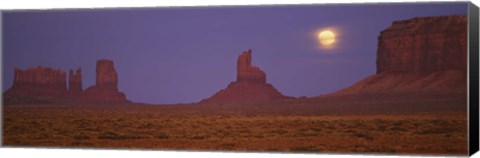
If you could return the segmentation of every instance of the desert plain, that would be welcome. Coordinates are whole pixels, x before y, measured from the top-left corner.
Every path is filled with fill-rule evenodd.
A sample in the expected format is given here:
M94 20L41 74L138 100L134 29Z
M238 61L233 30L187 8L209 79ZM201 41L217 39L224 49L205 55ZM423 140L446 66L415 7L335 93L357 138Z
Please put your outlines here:
M362 102L353 97L340 100L334 97L298 100L288 100L271 103L241 104L217 104L153 105L129 103L112 105L58 104L4 105L4 135L3 142L5 146L68 148L99 148L175 150L242 151L283 152L352 153L361 153L451 155L467 154L467 121L466 110L461 97L439 99L435 97L430 98L422 96L423 100L419 100L414 97L405 97L395 101L390 98L373 100L367 96ZM405 104L400 106L395 104Z

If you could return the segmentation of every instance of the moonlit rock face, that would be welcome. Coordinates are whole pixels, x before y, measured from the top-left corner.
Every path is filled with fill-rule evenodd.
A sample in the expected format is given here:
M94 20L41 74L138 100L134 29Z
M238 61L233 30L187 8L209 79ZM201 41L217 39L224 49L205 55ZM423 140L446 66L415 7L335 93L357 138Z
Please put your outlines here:
M383 31L378 38L377 63L377 74L368 77L358 82L351 86L334 93L333 95L360 94L386 94L390 93L401 94L418 94L418 93L431 95L436 94L446 94L450 95L465 94L467 87L467 15L455 15L451 16L422 17L392 22L392 25Z
M467 61L467 15L457 15L453 16L422 17L392 22L392 25L383 31L378 38L377 63L377 74L387 72L401 72L426 73L450 70L459 70L466 71Z

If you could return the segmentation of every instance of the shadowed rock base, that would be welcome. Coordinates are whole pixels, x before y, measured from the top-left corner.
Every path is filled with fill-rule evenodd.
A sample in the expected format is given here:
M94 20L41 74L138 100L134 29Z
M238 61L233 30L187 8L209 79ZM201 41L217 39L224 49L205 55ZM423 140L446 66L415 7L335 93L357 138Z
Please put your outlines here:
M243 82L231 82L227 88L222 90L218 92L210 98L201 101L201 103L239 103L260 102L269 101L290 98L285 96L284 96L279 92L270 84L255 83Z

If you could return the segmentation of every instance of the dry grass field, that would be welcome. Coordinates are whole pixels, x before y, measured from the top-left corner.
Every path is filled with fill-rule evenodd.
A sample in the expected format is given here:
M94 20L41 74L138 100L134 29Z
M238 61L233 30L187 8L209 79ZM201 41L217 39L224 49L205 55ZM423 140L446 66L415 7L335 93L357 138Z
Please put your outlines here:
M366 114L359 113L345 114L299 113L291 112L263 113L247 112L256 110L246 108L236 110L226 107L223 112L220 107L213 112L211 106L201 105L158 105L127 104L123 105L99 106L93 105L9 105L3 107L4 116L3 121L3 146L43 147L96 148L137 149L184 150L239 151L296 152L347 153L422 154L431 154L463 155L467 153L467 121L465 112L426 112L404 113Z

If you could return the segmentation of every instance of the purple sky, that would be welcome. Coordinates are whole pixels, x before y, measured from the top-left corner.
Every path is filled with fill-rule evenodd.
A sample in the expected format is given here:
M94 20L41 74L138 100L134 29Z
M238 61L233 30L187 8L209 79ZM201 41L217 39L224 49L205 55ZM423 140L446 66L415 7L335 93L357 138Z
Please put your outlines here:
M84 88L95 84L95 64L97 59L110 59L114 61L119 77L119 90L124 92L129 100L148 103L190 103L209 97L236 79L236 59L243 50L253 49L253 65L260 67L267 75L267 81L285 95L292 96L315 96L336 91L370 75L375 73L375 65L377 38L381 30L385 29L395 20L407 19L419 16L428 16L458 14L467 14L467 3L463 2L450 3L339 5L283 6L206 7L168 8L116 9L29 11L12 11L3 13L3 91L12 85L14 66L24 69L41 65L66 70L81 67L82 71ZM318 41L314 33L318 30L327 27L334 27L340 35L334 49L318 49Z

